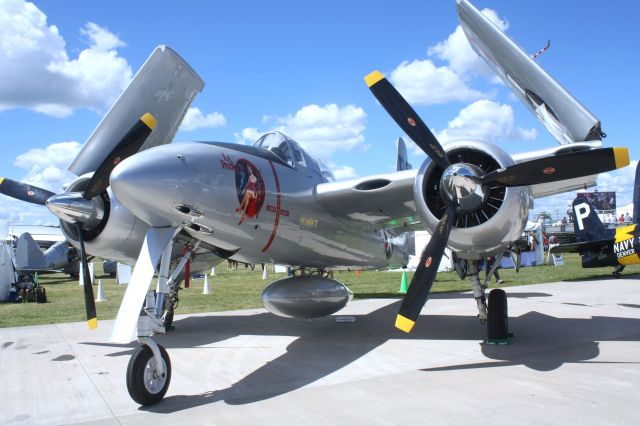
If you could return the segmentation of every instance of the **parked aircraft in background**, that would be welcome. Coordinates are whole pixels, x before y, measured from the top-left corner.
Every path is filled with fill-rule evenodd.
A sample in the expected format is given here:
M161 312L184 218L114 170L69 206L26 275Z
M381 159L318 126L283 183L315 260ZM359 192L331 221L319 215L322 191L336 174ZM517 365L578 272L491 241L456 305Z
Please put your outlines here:
M110 340L125 343L137 338L141 345L132 356L127 372L127 387L132 398L143 406L156 403L164 396L170 383L171 365L167 353L151 336L165 331L159 315L169 312L177 296L179 277L190 259L201 261L194 269L205 269L227 258L249 263L275 263L292 265L297 275L274 282L262 293L266 308L279 315L309 318L333 314L347 303L350 291L327 275L334 269L399 267L407 263L407 234L422 226L432 233L401 307L395 326L410 332L427 298L444 249L448 247L466 261L480 320L488 320L489 338L507 337L507 310L505 292L493 289L487 305L478 274L478 260L503 252L513 241L519 240L534 198L593 185L596 174L629 164L626 148L601 148L601 123L466 0L458 0L458 11L465 33L476 50L562 144L556 148L512 156L493 144L479 141L457 141L443 147L409 105L379 71L366 76L366 83L388 113L428 156L418 170L409 169L404 155L400 152L397 172L335 182L330 171L292 139L276 131L265 134L252 146L218 142L170 143L188 107L204 83L185 61L168 47L157 48L93 133L69 169L80 177L63 194L55 194L5 179L0 191L17 198L46 205L59 218L65 237L80 250L85 269L87 253L136 264L117 317ZM89 327L97 324L91 285L84 286ZM159 262L157 296L148 290Z
M43 252L34 239L29 233L24 233L17 239L15 250L15 268L20 273L30 273L63 272L77 278L79 271L78 263L79 259L75 248L69 245L66 240L59 241L52 245Z
M47 249L56 243L66 240L61 230L60 226L40 225L33 225L11 224L7 226L8 235L16 240L25 233L30 234L33 239L40 248ZM2 181L0 178L0 188L2 188Z
M640 264L640 228L638 224L640 209L640 162L636 168L633 201L633 223L613 229L607 229L598 216L595 206L579 193L572 205L572 213L574 217L574 226L576 237L576 243L568 244L562 244L552 249L553 253L578 252L582 258L582 267L587 268L615 266L614 276L618 278L626 265Z

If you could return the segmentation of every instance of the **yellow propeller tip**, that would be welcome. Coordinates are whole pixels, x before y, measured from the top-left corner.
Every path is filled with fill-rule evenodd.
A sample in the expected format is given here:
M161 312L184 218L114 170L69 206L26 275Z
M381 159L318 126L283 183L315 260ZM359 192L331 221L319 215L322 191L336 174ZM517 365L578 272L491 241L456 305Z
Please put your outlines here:
M630 162L628 148L624 147L615 147L614 149L613 147L616 168L621 168L626 166L630 164Z
M1 185L4 179L3 177L0 177L0 183Z
M149 113L146 113L139 119L152 130L156 127L157 123L156 119L153 115Z
M398 314L396 319L395 326L397 328L406 333L410 333L412 329L415 324L415 321L409 319L399 314Z
M97 328L97 318L92 318L87 321L88 327L89 329L93 329L92 330Z
M383 74L376 70L369 74L365 77L365 81L368 87L372 86L380 81L385 78Z

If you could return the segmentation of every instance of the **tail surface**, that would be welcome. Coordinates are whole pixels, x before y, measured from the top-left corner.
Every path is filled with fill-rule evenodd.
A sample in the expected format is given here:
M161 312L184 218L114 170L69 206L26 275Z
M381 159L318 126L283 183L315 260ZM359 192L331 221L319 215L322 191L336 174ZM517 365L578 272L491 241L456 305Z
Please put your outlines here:
M596 208L582 194L578 194L572 205L572 212L574 220L574 226L577 242L583 242L608 239L613 237L615 230L607 230L598 216Z
M413 166L408 162L408 158L406 146L404 140L400 137L397 142L397 171L410 170Z
M47 266L44 255L32 237L29 233L23 233L18 240L16 248L16 269L21 270L26 270L45 269Z

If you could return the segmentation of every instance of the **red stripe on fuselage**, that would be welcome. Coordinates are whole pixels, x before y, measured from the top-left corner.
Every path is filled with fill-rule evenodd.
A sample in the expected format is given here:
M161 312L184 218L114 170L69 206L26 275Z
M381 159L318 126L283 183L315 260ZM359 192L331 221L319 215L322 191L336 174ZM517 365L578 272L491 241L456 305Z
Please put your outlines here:
M270 159L269 164L273 172L276 188L276 207L274 224L272 232L270 237L268 241L262 250L262 252L266 252L269 248L273 241L276 235L280 217L281 209L281 201L280 186L278 176L274 165Z

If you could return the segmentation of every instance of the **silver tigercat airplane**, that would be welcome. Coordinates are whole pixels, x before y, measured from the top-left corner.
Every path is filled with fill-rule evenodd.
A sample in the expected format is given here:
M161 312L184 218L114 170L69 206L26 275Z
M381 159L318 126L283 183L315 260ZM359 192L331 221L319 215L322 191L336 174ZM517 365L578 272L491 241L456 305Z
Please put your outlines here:
M492 290L488 302L478 276L478 260L503 252L520 237L535 198L594 185L596 174L629 164L626 148L602 148L601 122L568 93L467 0L456 1L463 30L474 49L495 71L560 143L558 147L513 156L488 142L463 140L442 146L416 113L380 72L373 72L365 78L366 84L399 126L428 156L417 170L408 169L405 149L399 144L398 172L335 182L329 170L293 140L278 132L265 133L253 146L216 142L170 144L190 103L205 85L195 71L171 49L162 45L155 50L95 130L69 168L78 177L62 195L6 179L0 183L0 190L9 196L46 205L60 220L65 237L80 250L84 269L88 254L136 265L115 322L111 340L124 344L136 339L142 344L130 359L126 383L132 399L146 406L161 401L168 388L172 370L167 352L151 336L164 332L167 316L171 317L184 267L189 261L193 270L204 270L227 258L252 263L268 262L291 265L299 274L274 282L262 293L266 308L279 315L309 318L333 314L348 302L349 290L326 273L333 269L406 266L411 232L421 227L432 233L396 319L396 327L409 333L425 304L445 247L449 247L466 266L481 321L487 321L489 339L507 337L507 305L504 290ZM89 327L97 324L91 284L84 285ZM157 272L157 296L148 288Z

